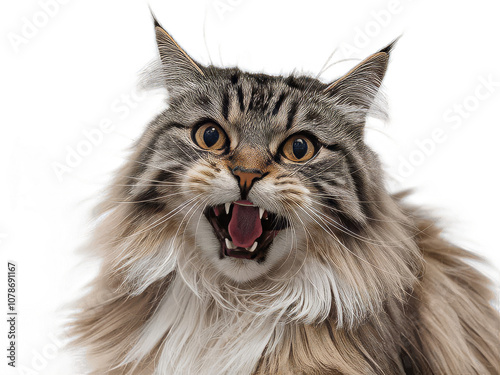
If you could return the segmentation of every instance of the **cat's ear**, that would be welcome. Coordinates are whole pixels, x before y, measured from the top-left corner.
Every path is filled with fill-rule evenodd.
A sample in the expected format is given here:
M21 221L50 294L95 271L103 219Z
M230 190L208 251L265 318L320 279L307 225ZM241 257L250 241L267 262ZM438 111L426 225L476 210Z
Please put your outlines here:
M330 97L334 98L336 103L350 105L354 106L364 111L368 112L374 103L374 101L380 89L381 84L386 72L391 51L397 41L397 39L376 53L370 56L357 65L346 74L329 85L324 90Z
M160 58L162 72L161 77L169 90L174 90L183 87L188 87L200 80L205 75L202 67L193 60L176 42L165 30L159 23L153 15L157 46Z

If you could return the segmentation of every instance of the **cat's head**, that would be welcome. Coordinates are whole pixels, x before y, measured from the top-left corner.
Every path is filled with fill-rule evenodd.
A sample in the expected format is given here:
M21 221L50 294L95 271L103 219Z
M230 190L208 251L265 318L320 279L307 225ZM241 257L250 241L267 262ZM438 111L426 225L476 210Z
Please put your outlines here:
M172 272L191 268L195 271L211 269L215 274L237 283L284 276L289 269L296 273L307 268L311 278L323 273L321 266L329 270L328 280L317 284L336 283L336 298L343 295L352 302L352 294L362 299L384 287L382 269L402 277L394 278L394 289L400 290L411 277L409 256L401 248L411 246L400 241L407 233L401 225L404 221L383 186L378 158L365 144L363 139L366 116L377 110L375 102L388 65L392 44L367 58L343 76L330 84L306 77L287 77L245 73L235 68L224 69L197 64L159 24L154 23L161 64L155 74L148 78L169 89L169 106L150 125L136 145L131 160L121 171L107 207L115 211L102 235L109 240L110 227L119 246L112 260L143 290L152 282ZM113 200L125 201L130 204L114 204Z

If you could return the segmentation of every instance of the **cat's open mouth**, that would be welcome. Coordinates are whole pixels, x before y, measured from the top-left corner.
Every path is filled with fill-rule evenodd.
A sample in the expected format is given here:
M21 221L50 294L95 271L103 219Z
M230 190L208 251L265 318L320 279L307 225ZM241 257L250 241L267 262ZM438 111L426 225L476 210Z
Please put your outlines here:
M235 202L209 207L204 212L207 218L212 225L215 233L221 244L221 255L230 257L257 260L264 259L267 250L279 231L288 227L288 223L286 219L278 215L269 212L255 205L249 201L241 200Z

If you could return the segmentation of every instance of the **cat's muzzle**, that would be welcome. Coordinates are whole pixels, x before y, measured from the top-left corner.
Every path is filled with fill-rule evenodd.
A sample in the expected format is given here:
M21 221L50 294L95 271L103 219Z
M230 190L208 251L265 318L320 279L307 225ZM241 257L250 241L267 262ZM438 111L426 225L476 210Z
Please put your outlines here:
M285 218L256 206L252 202L244 200L238 201L210 207L205 210L204 214L213 227L216 235L221 245L220 255L230 257L247 259L259 261L264 260L270 245L279 232L288 227L288 222Z

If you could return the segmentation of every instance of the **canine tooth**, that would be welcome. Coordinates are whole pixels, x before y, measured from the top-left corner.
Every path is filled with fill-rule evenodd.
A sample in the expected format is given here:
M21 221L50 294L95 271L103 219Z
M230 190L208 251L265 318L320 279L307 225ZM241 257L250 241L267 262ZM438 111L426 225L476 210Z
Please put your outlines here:
M257 241L255 241L250 249L247 250L251 252L255 251L255 250L258 245Z
M259 216L261 220L265 211L264 209L259 207Z
M230 208L231 207L231 203L227 203L226 202L225 207L226 214L229 214Z
M234 249L237 247L227 238L225 238L225 242L228 249Z

